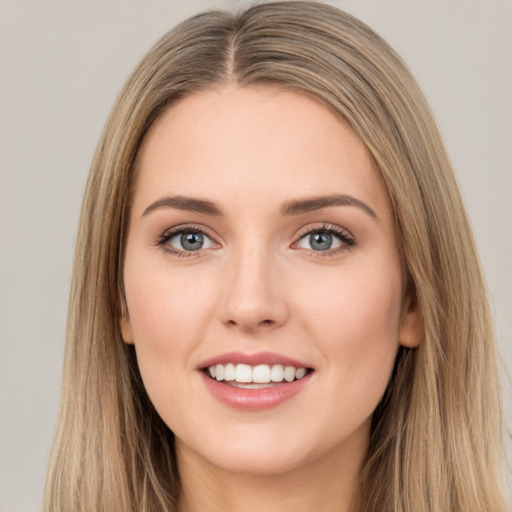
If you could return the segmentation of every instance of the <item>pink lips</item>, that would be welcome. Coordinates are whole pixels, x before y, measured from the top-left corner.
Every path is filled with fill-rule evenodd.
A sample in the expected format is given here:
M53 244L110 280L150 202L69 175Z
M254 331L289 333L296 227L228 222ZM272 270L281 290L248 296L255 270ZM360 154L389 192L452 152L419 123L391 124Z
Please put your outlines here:
M290 399L302 391L310 382L313 372L309 372L306 376L301 379L290 382L275 383L269 387L258 389L247 389L234 387L222 382L212 379L205 370L212 365L232 363L237 364L247 364L253 366L260 364L291 366L298 368L310 368L310 366L300 361L270 352L261 352L253 354L248 354L240 352L228 352L204 361L198 368L201 377L210 393L220 402L233 408L249 411L260 411L274 407Z

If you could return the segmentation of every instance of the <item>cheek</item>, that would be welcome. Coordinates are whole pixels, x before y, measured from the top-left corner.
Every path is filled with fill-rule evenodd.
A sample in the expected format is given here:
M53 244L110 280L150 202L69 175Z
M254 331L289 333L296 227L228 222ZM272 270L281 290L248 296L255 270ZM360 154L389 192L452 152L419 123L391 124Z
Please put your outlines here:
M304 319L303 327L315 342L330 370L337 373L337 377L353 387L355 380L360 381L360 385L378 379L385 386L389 377L399 345L398 336L399 331L402 297L401 282L401 269L397 264L376 268L369 266L363 270L349 268L333 271L331 275L319 276L300 292L302 314ZM303 293L307 287L310 293Z
M143 263L134 251L126 261L124 274L127 305L136 350L141 371L161 368L164 375L169 367L177 369L190 362L190 356L203 338L215 301L212 296L214 292L214 276L208 277L195 275L190 268L176 270L171 269L165 260L161 258L153 264L148 257Z
M125 292L139 369L144 385L151 400L161 416L168 424L173 421L174 411L179 410L183 403L193 403L195 399L193 389L183 384L197 362L193 355L200 346L211 315L213 282L202 281L200 287L196 278L185 271L177 271L171 272L165 263L139 265L133 254L131 260L127 259L125 267Z
M321 355L321 365L318 379L322 377L324 396L315 402L316 414L326 420L323 427L313 434L324 439L326 445L335 443L361 428L368 429L374 411L381 399L389 382L399 346L398 335L401 307L401 271L391 272L341 272L322 283L317 280L314 288L317 292L304 296L303 307L304 320L303 327Z

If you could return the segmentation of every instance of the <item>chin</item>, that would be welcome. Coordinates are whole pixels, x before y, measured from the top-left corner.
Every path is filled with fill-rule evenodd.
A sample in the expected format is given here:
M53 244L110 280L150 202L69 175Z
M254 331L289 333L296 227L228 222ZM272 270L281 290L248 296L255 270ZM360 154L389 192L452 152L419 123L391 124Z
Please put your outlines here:
M303 453L305 443L291 443L289 438L286 442L281 439L262 439L261 435L256 434L255 437L251 436L247 438L224 440L217 439L206 446L206 443L196 448L192 445L187 445L177 438L176 447L178 458L191 456L200 458L211 466L220 470L241 475L270 476L291 472L308 462L309 457L314 458L312 454Z

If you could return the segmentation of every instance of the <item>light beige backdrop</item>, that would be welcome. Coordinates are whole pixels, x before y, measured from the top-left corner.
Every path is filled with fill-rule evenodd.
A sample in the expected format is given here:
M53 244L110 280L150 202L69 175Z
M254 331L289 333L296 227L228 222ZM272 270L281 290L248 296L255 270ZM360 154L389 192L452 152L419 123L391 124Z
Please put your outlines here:
M0 512L35 512L40 510L44 473L57 412L68 291L74 242L81 197L93 152L107 114L125 78L152 43L177 22L198 11L211 7L237 8L248 2L212 0L0 0L0 264ZM409 64L432 105L456 167L469 210L489 284L504 370L512 364L512 0L340 0L330 2L362 18L388 40ZM507 381L505 399L507 425L512 425L511 381Z

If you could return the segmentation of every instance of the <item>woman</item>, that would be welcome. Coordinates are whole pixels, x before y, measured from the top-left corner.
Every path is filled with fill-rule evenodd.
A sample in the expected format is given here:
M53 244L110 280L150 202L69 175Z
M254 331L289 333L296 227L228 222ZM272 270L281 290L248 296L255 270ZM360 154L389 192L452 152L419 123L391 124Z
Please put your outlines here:
M114 107L97 150L83 204L71 297L62 411L47 484L46 510L267 510L436 511L504 511L497 475L500 434L499 402L492 330L480 268L466 217L449 162L428 107L407 68L385 42L361 22L329 6L305 1L261 4L235 15L214 11L190 19L162 38L132 74Z

